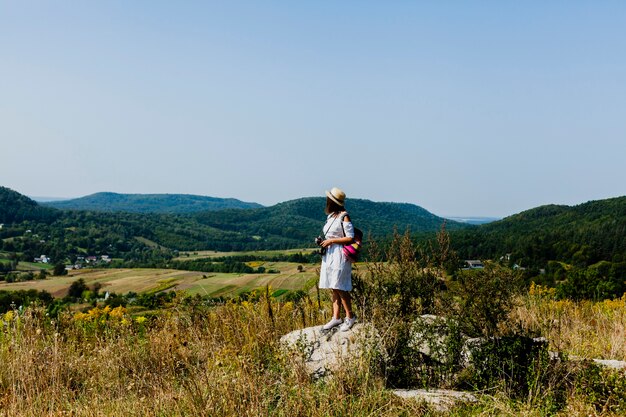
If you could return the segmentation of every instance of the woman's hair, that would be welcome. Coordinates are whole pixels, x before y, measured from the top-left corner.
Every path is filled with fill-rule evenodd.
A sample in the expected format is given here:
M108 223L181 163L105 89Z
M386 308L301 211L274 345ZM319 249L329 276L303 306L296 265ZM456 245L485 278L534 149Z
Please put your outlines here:
M329 198L327 196L326 203L326 208L325 210L326 214L337 213L338 213L344 210L344 207L338 204Z

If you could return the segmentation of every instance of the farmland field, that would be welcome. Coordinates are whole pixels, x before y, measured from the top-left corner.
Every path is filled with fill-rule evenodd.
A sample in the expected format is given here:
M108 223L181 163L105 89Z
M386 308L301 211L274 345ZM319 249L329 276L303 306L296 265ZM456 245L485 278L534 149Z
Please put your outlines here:
M290 255L300 253L307 254L315 250L314 248L303 248L299 249L274 250L252 251L229 252L211 251L196 251L180 252L180 256L174 259L179 261L209 258L228 257L237 256L246 256L269 257L283 255Z
M269 285L274 291L287 290L309 289L314 285L317 274L316 270L317 265L307 265L302 272L298 272L298 264L284 262L264 263L265 268L281 271L280 273L263 274L212 273L163 269L87 269L72 271L67 276L53 277L43 280L9 283L0 283L0 290L24 290L33 289L47 291L57 298L65 296L71 283L79 278L83 278L88 287L98 282L102 285L101 292L107 291L122 294L133 291L138 293L171 290L183 290L191 294L196 294L214 296L232 296L242 292Z

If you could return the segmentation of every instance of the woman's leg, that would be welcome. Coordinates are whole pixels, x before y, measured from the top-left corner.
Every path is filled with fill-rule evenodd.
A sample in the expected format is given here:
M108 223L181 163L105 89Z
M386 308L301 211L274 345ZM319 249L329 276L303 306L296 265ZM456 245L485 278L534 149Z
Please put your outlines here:
M340 317L340 308L342 301L340 295L341 291L340 290L332 289L332 297L333 315L333 319L339 319Z
M351 302L351 296L350 292L341 290L333 290L333 292L337 291L338 298L340 298L341 302L346 313L346 317L351 319L353 316Z

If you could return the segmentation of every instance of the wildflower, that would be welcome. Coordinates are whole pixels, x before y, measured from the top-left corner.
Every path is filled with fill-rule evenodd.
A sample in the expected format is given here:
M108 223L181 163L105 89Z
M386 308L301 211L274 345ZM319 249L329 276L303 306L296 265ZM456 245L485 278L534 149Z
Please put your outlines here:
M147 318L143 316L138 316L140 317L136 317L135 320L138 324L142 324L146 322L147 320Z
M123 306L119 306L110 311L109 316L114 318L119 319L123 318L126 313L126 308L122 307Z
M13 321L15 314L11 309L4 314L3 320L8 323L9 322Z

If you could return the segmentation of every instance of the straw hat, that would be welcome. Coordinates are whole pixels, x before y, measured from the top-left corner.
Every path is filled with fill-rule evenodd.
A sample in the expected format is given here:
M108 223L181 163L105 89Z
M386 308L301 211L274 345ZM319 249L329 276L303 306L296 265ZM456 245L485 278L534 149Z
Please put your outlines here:
M346 196L344 192L340 189L335 187L330 190L331 191L326 191L326 196L333 201L342 207L344 206L344 203Z

